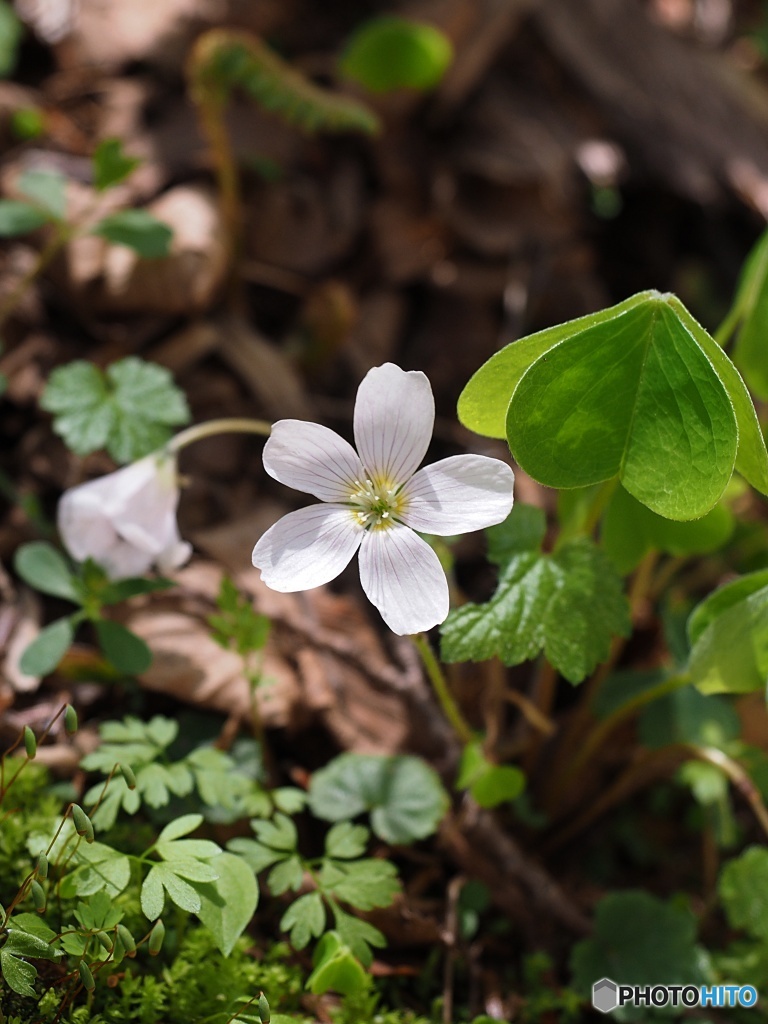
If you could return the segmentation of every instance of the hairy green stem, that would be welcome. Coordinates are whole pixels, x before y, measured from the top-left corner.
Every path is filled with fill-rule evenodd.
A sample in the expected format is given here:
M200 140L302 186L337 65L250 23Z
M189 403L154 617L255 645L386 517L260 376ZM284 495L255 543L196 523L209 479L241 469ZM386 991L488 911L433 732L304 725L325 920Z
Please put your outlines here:
M473 741L474 734L472 729L462 714L450 691L447 681L440 665L426 638L423 634L413 634L412 639L418 651L436 696L447 718L451 724L457 736L464 745Z
M269 437L273 426L266 421L248 418L221 418L194 425L182 431L173 437L167 447L168 451L175 454L185 447L202 439L224 433L251 433Z

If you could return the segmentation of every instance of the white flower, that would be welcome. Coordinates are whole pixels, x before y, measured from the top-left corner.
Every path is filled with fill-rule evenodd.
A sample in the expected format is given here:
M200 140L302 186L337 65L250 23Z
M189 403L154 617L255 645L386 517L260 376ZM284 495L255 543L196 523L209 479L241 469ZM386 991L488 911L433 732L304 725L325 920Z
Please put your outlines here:
M65 491L58 506L58 527L63 543L73 558L81 562L90 557L102 566L112 580L143 575L154 565L164 572L182 565L189 557L192 547L180 539L176 518L179 493L175 457L159 451L115 472Z
M358 388L354 414L354 433L359 455L342 437L322 425L296 420L278 420L263 451L266 471L281 483L312 494L324 502L285 515L260 538L253 551L253 564L262 570L262 580L275 591L290 592L314 588L338 576L359 548L360 577L364 591L393 632L403 635L423 631L445 620L449 609L448 582L433 549L413 531L445 536L484 528L504 520L512 508L514 478L511 468L499 460L476 455L453 456L416 472L429 446L434 419L434 402L429 381L422 372L405 372L392 363L371 369Z

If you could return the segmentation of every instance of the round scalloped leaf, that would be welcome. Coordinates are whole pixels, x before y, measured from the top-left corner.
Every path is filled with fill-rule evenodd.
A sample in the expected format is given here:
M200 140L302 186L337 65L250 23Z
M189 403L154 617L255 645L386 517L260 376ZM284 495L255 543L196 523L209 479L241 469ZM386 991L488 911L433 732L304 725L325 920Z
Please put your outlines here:
M420 758L404 755L363 755L350 752L335 758L330 764L313 775L309 792L309 806L316 816L331 821L349 820L366 811L370 813L371 827L379 837L390 843L406 844L424 838L434 832L447 809L449 801L436 772Z
M595 980L604 977L622 980L637 985L672 984L699 984L705 980L702 974L700 951L696 945L696 919L692 913L670 901L665 901L642 891L627 890L608 894L597 905L593 935L575 945L571 958L574 989L585 994L590 993ZM642 1007L624 1007L615 1014L618 1020L648 1020L648 1010Z

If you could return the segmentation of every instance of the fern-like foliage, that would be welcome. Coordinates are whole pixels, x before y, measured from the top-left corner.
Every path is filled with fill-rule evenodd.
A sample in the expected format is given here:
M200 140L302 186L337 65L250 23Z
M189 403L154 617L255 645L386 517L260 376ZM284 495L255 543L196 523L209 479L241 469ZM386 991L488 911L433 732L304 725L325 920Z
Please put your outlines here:
M192 98L200 106L224 106L233 90L239 90L257 102L266 110L276 114L292 125L308 133L353 131L373 135L381 128L377 116L362 103L319 86L284 61L259 38L249 32L221 29L214 29L202 34L191 54L188 69Z

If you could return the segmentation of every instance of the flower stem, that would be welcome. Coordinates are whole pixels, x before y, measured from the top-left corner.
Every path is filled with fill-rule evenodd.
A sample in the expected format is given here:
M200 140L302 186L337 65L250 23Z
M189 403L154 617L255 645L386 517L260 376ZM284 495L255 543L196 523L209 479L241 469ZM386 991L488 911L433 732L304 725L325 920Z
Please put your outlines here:
M418 651L431 684L444 713L451 724L458 738L465 744L470 743L474 737L473 731L461 712L450 691L444 673L427 640L423 634L413 634L412 639Z
M63 223L58 225L47 243L37 256L35 262L19 281L0 306L0 328L3 327L24 296L27 290L49 265L73 235L73 228Z
M625 720L647 705L689 684L691 680L686 673L665 680L630 699L594 726L585 739L578 752L570 763L569 772L571 778L575 778L590 760L611 732Z
M174 454L191 444L211 436L226 433L252 433L268 437L271 433L272 425L266 421L248 418L221 418L194 425L178 433L168 444L168 450Z

